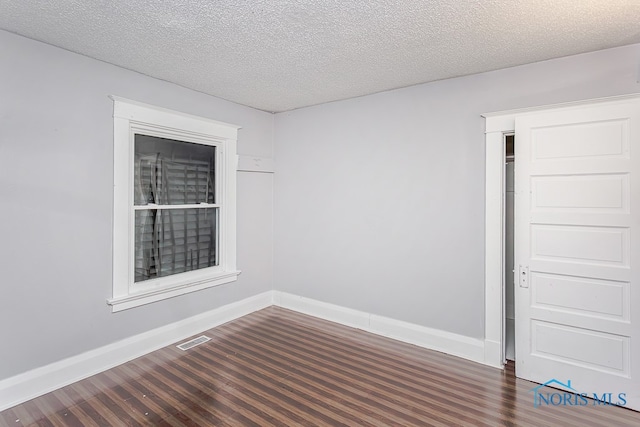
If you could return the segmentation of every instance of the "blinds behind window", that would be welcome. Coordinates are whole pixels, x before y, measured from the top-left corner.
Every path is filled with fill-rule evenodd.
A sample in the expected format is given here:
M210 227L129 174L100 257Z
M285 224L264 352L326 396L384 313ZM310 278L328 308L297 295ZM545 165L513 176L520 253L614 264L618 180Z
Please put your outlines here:
M217 213L217 208L206 208L204 209L139 210L135 212L135 281L137 282L217 265L216 241Z
M215 204L215 147L170 140L142 135L136 135L134 175L134 202L136 206L159 205L135 211L135 282L218 265L216 244L218 213L218 207L181 208L177 205ZM162 209L169 204L173 209Z

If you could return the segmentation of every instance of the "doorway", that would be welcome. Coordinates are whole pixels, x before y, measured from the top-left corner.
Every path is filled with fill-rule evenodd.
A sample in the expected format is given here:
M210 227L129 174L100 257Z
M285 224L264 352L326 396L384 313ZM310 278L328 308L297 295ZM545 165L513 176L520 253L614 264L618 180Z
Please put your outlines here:
M515 134L505 134L505 196L504 200L505 206L505 219L504 266L505 270L504 274L505 292L504 290L505 302L505 342L504 349L506 361L515 361L515 308L514 269L514 255L515 231L514 222L515 192L515 157L514 153L515 141Z
M508 319L513 316L516 324L516 376L543 384L554 378L570 380L584 392L593 393L611 390L625 396L626 407L640 410L640 340L635 339L640 333L640 293L631 283L640 283L640 270L630 267L639 265L640 241L633 232L639 227L640 198L632 197L640 186L640 156L635 155L640 139L640 96L634 95L486 115L485 284L485 364L503 366L508 357ZM517 133L519 142L514 151L518 161L514 182L515 214L514 229L517 276L507 264L507 253L512 252L507 235L507 171L506 136ZM511 314L507 284L508 277L516 278L514 309Z

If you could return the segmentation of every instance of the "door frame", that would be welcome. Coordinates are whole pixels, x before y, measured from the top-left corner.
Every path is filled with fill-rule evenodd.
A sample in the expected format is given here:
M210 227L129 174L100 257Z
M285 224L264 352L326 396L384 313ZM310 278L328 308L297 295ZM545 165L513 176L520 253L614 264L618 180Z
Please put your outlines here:
M485 119L485 282L485 337L484 360L487 365L503 368L505 363L505 317L506 304L504 296L505 282L504 264L505 260L504 246L505 224L505 179L504 175L505 155L505 134L515 133L515 121L518 116L540 112L551 109L566 108L640 97L639 93L633 94L585 100L520 109L481 114ZM514 265L518 265L515 258Z

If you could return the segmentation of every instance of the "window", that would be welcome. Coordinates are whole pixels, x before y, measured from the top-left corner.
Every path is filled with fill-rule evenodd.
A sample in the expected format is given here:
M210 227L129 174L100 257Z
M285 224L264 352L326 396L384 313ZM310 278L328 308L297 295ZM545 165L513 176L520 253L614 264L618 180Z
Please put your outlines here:
M112 96L114 103L114 213L113 236L113 297L108 301L114 312L236 280L238 273L235 263L235 238L236 144L238 127L207 119L162 109Z

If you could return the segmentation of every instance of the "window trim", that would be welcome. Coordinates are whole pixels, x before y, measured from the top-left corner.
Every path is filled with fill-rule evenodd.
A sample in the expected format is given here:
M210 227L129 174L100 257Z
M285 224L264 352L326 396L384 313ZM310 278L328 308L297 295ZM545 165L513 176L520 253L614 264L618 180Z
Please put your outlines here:
M112 297L106 301L116 312L237 280L239 272L236 268L236 171L238 159L236 152L238 126L149 105L110 95L114 103L114 178L113 196ZM134 280L134 183L134 137L135 133L215 146L219 157L216 166L220 168L218 193L219 201L219 262L216 266L143 281L136 284Z

